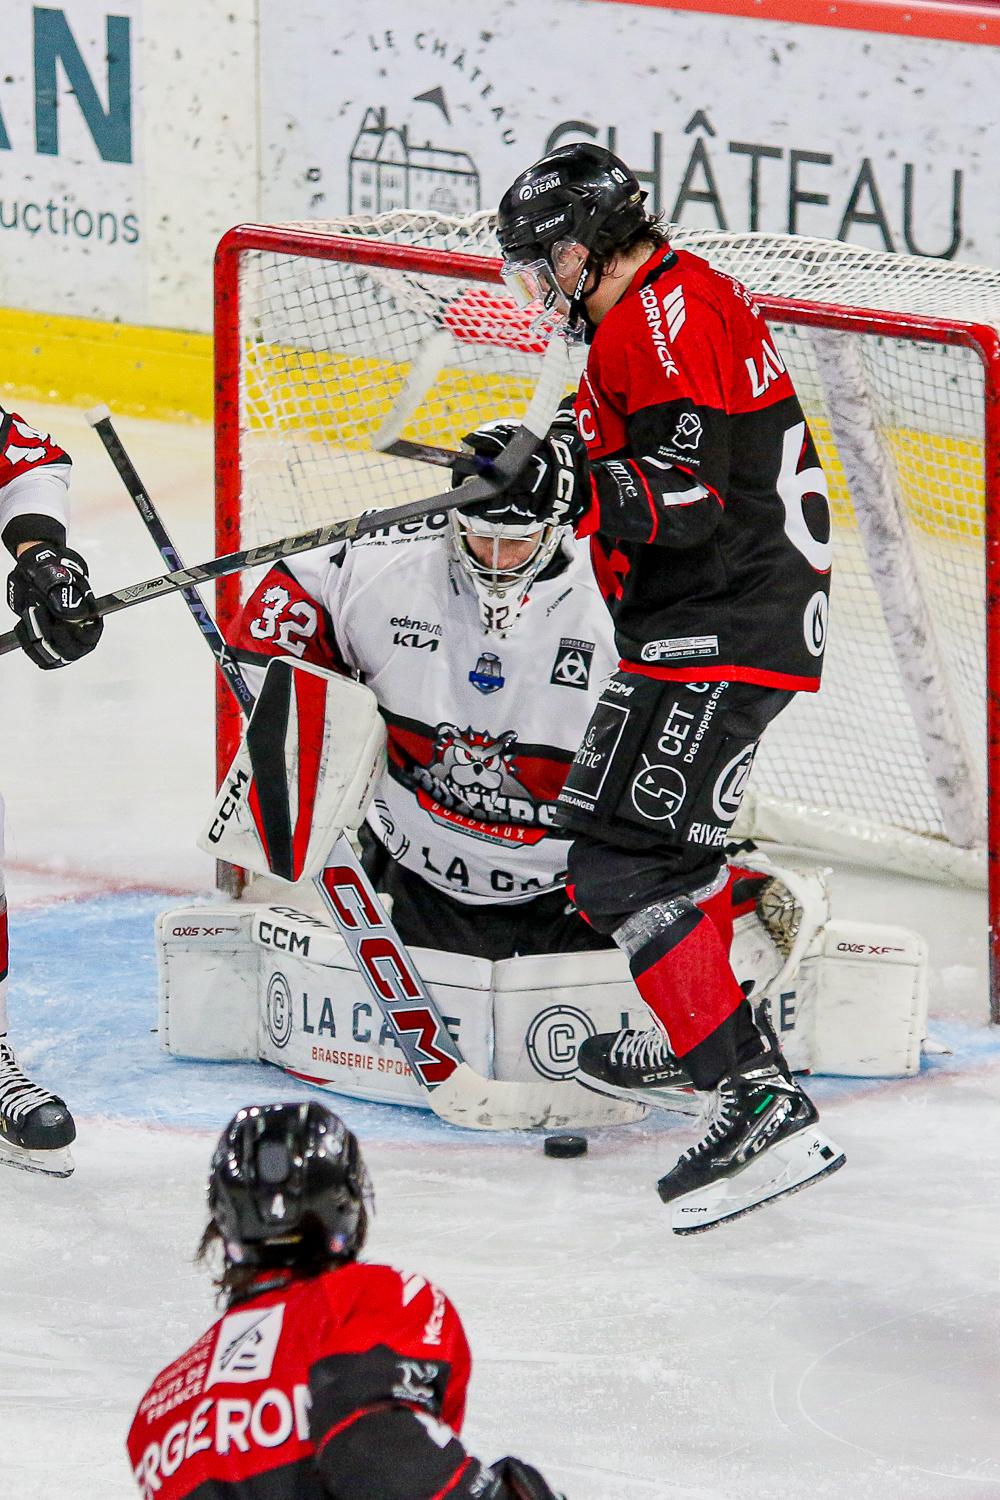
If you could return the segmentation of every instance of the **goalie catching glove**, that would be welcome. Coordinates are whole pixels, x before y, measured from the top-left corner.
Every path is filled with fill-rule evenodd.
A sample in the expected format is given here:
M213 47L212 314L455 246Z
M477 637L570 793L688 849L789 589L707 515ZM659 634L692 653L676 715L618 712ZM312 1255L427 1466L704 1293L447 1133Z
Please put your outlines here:
M103 621L93 614L95 601L88 577L87 564L79 554L65 546L59 547L50 542L38 542L22 551L8 579L8 604L20 618L14 632L23 651L39 667L46 670L62 667L85 656L95 648L103 631Z
M485 519L491 518L491 507L500 507L506 524L519 519L524 526L576 526L591 506L591 485L586 450L570 410L564 408L557 416L546 438L531 456L517 479L499 496L469 505L467 511ZM485 424L465 435L462 442L478 461L474 471L460 458L452 467L453 484L458 485L472 472L483 473L483 461L496 462L519 427L513 420L502 419Z

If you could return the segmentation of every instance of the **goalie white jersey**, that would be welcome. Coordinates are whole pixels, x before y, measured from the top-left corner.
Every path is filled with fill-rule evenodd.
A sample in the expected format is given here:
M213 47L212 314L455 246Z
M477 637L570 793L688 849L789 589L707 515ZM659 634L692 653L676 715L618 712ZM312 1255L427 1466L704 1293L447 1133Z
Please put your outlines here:
M594 583L588 557L570 540L535 583L516 623L504 638L484 634L474 593L451 555L446 517L438 515L355 542L290 560L271 569L247 601L232 645L257 690L266 658L280 654L358 675L376 694L388 731L388 759L367 822L393 859L459 900L474 904L527 901L564 878L569 839L553 829L556 799L587 725L596 695L617 662L606 610Z

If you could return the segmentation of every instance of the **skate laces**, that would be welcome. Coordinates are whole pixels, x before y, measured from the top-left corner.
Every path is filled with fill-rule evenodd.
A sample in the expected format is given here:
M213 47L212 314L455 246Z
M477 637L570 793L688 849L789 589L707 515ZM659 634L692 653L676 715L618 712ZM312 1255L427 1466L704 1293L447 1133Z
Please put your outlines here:
M724 1083L705 1099L702 1118L707 1123L703 1136L682 1154L680 1161L691 1161L712 1148L723 1140L731 1127L738 1119L736 1093L731 1084Z
M662 1066L673 1059L658 1028L643 1031L626 1030L620 1033L611 1050L611 1060L631 1068L643 1069Z
M5 1040L0 1040L0 1113L15 1121L20 1121L23 1117L42 1105L55 1102L55 1097L51 1092L32 1082L23 1072L9 1043Z

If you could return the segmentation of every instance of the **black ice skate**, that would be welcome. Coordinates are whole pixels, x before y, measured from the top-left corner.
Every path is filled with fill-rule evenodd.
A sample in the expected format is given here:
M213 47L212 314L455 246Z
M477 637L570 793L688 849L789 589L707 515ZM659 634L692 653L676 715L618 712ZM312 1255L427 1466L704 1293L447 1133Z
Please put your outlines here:
M23 1072L8 1041L0 1037L0 1163L59 1177L67 1177L73 1172L74 1165L68 1148L76 1137L75 1123L64 1102L47 1090L31 1082Z
M819 1112L782 1066L780 1054L768 1051L724 1078L718 1086L706 1133L657 1184L661 1200L673 1206L671 1228L678 1234L698 1232L747 1213L772 1200L797 1191L842 1167L846 1159L844 1153L815 1128Z
M661 1108L688 1113L699 1113L703 1098L697 1094L685 1069L670 1052L660 1030L655 1027L648 1030L623 1029L617 1032L600 1034L585 1039L578 1051L578 1082L596 1092L633 1099Z

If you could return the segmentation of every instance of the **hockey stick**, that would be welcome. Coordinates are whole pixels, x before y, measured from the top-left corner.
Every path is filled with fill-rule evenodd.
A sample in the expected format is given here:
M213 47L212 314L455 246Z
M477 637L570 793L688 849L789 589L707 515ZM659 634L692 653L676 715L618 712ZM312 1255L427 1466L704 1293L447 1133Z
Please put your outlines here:
M370 440L375 451L394 452L396 443L403 428L413 415L440 374L446 360L454 348L454 341L450 332L442 325L427 339L412 362L410 370L390 411Z
M468 461L471 473L477 472L474 455L450 449L400 438L389 443L379 450L391 456L411 459L439 467L452 468L463 459Z
M490 469L465 480L461 485L434 496L320 526L309 531L222 556L189 568L180 569L107 593L95 601L94 615L103 617L162 596L247 569L356 538L389 527L491 497L509 487L549 429L567 380L568 358L562 341L554 339L546 350L539 381L521 425ZM20 648L16 632L12 630L0 635L0 656Z
M573 1090L574 1105L557 1105L548 1086L486 1079L470 1068L446 1028L436 1006L344 835L335 844L327 869L313 883L398 1042L413 1073L427 1091L431 1109L449 1123L487 1129L547 1127L589 1123L608 1123L607 1101L584 1099L582 1090ZM87 413L166 563L181 561L163 524L113 426L106 407ZM227 682L243 707L253 706L253 695L197 592L189 588L183 595Z

